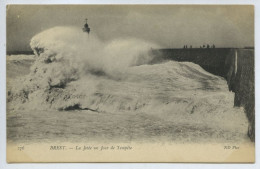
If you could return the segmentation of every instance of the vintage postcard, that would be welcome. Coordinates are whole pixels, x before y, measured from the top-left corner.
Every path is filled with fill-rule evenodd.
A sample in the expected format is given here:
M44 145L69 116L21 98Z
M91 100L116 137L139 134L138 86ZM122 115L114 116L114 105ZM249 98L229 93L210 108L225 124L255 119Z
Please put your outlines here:
M6 5L7 18L6 22L6 49L7 87L6 91L7 151L7 163L23 162L186 162L253 163L255 159L255 116L254 51L254 6L246 5Z

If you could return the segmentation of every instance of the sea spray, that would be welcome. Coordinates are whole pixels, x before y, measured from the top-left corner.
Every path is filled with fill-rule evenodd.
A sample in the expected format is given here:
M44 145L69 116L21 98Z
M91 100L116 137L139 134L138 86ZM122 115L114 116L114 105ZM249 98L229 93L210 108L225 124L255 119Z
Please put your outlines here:
M30 108L39 108L38 104L45 105L50 108L66 109L66 105L70 106L77 103L81 99L76 96L71 97L71 93L77 93L74 89L72 85L79 86L76 82L68 86L68 84L74 81L82 82L84 78L84 83L83 87L77 87L86 93L95 93L94 89L97 82L93 82L93 78L97 76L105 76L106 78L119 79L125 77L124 73L129 67L148 63L153 59L153 55L149 54L150 49L156 47L154 44L132 38L124 39L116 39L110 42L105 43L101 41L93 34L89 37L80 30L74 27L55 27L40 33L33 37L30 44L36 56L35 62L31 67L30 74L23 79L20 79L18 83L23 85L14 86L9 93L8 101L17 101L23 103L27 103L31 104ZM54 100L62 100L55 106L53 106Z
M115 39L109 42L102 42L93 34L89 37L79 29L72 27L55 27L35 35L32 39L30 44L36 56L36 60L31 67L31 71L26 77L19 79L8 93L8 101L12 108L18 109L22 108L27 109L40 109L44 110L49 109L61 110L82 109L93 110L97 112L119 113L126 112L141 112L153 114L177 114L184 117L186 113L194 115L191 118L195 118L194 114L203 114L203 116L233 111L238 111L233 109L233 94L229 92L225 80L220 77L212 75L204 70L199 66L195 64L187 62L182 63L170 61L159 64L148 65L154 56L149 53L150 49L157 47L154 44L133 38L121 39Z
M168 61L158 64L149 64L153 59L154 55L151 55L150 50L156 47L154 44L133 38L121 39L115 39L109 42L102 42L93 34L89 37L78 29L73 27L56 27L45 31L33 37L31 41L31 46L35 53L36 58L29 74L8 84L8 109L42 110L47 111L51 109L56 110L66 110L90 110L96 113L124 114L127 113L139 114L137 118L142 118L145 114L169 121L175 124L187 124L204 123L202 125L220 128L241 131L247 128L247 121L243 109L233 108L234 93L228 91L228 86L223 78L211 74L202 69L199 65L188 62L182 62ZM228 121L225 125L222 121ZM235 129L234 126L240 126Z

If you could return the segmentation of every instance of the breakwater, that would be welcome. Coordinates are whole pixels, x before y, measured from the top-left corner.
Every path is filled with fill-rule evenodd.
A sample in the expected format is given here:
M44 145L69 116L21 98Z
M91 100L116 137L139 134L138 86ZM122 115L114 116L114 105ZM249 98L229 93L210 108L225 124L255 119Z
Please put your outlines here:
M197 48L191 49L165 49L153 50L153 52L156 56L153 62L159 62L165 60L173 60L183 62L192 62L197 64L207 71L211 73L222 77L226 79L229 87L229 90L235 93L234 106L243 107L250 123L248 129L248 135L253 142L255 139L255 94L254 79L255 75L254 70L254 49L232 48L209 48L205 49Z

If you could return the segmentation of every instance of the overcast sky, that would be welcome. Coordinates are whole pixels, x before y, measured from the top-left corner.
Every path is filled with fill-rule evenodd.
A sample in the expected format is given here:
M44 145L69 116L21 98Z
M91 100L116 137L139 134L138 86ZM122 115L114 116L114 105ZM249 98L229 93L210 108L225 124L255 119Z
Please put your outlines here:
M254 46L254 10L253 6L201 6L159 5L127 6L102 6L84 5L56 6L52 5L48 6L33 5L12 5L7 7L7 50L26 50L30 49L29 44L31 38L36 34L46 29L57 26L72 25L82 29L86 16L89 22L88 22L91 29L91 33L95 33L101 40L108 41L120 37L135 37L156 43L165 49L169 47L176 48L183 47L184 44L191 45L198 47L203 44L214 44L218 47L235 47Z

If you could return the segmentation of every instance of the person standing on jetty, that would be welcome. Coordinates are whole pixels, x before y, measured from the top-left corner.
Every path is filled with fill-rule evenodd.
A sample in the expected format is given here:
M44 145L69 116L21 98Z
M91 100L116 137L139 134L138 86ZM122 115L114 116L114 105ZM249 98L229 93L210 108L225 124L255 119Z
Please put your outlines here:
M83 28L83 32L87 32L89 36L90 30L89 26L87 22L88 19L86 17L85 22L86 22Z

